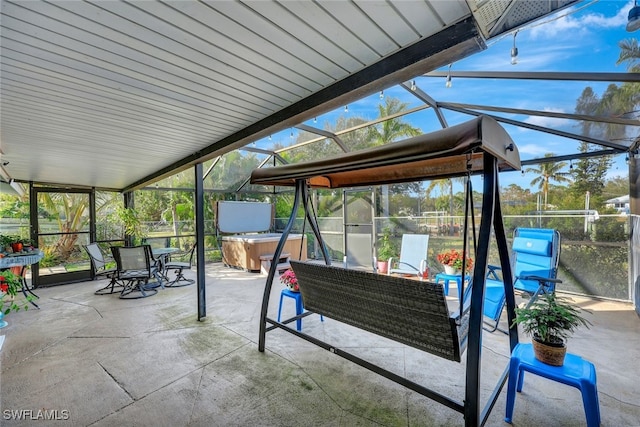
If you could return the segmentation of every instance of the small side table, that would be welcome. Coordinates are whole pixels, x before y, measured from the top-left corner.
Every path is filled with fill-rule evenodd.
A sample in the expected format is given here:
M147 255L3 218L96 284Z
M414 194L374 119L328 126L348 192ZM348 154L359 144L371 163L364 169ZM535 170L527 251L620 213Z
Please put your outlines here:
M278 313L277 321L280 322L281 320L281 315L283 300L284 297L292 298L295 302L296 312L296 316L301 315L304 311L301 293L299 292L295 292L286 288L281 291ZM302 319L296 319L296 327L297 331L301 331L302 327ZM321 321L324 321L323 315L320 315Z
M458 297L460 301L462 298L461 294L462 286L462 275L452 275L444 273L438 273L435 277L435 283L438 284L441 280L443 283L445 296L448 295L449 289L449 282L454 281L457 285ZM466 275L465 278L466 282L470 280L470 276Z
M577 388L581 391L585 414L588 427L599 427L601 422L597 389L595 365L575 354L567 353L562 366L552 366L539 361L534 356L532 344L517 344L511 355L508 380L505 422L511 423L515 404L516 393L522 390L525 371Z

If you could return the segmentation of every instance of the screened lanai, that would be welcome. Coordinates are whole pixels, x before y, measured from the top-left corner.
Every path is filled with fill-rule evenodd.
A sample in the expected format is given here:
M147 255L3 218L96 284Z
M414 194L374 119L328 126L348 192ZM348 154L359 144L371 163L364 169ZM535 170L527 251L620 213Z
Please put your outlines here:
M279 292L264 296L266 275L230 267L222 252L217 210L218 201L261 202L273 206L272 232L281 232L291 212L293 194L290 188L250 184L251 173L258 169L332 158L434 132L486 114L496 120L519 148L521 170L500 173L502 211L508 240L516 227L555 228L563 235L558 290L595 312L593 333L579 334L572 351L590 357L598 366L603 425L630 425L638 418L637 385L627 368L637 350L640 278L638 221L640 217L638 7L635 1L422 0L264 1L1 1L0 6L0 119L1 235L21 236L43 251L44 258L30 268L27 278L43 308L12 313L2 353L3 409L45 408L74 425L199 425L367 425L459 425L461 420L407 391L402 391L304 345L275 337L264 354L255 351L260 298L270 299L273 318ZM463 245L464 182L456 178L339 189L315 189L309 193L327 249L334 264L373 272L380 238L388 232L397 246L404 234L428 234L431 274L439 273L438 252ZM108 247L141 243L184 250L196 243L196 263L186 273L196 286L162 290L147 300L125 301L93 294L105 282L92 280L91 266L81 246L92 242ZM378 361L457 393L465 367L442 364L402 347L345 329L337 322L311 315L304 319L305 332L335 337ZM583 422L579 396L534 382L519 400L516 423L524 426ZM489 368L482 378L505 382L497 366L507 363L510 353L505 335L480 332ZM300 214L292 232L305 234L308 258L319 258L321 249ZM489 417L486 425L503 425L504 392ZM607 207L605 199L629 195L628 213ZM480 211L483 178L474 176L470 196ZM497 251L491 246L488 263L496 263Z

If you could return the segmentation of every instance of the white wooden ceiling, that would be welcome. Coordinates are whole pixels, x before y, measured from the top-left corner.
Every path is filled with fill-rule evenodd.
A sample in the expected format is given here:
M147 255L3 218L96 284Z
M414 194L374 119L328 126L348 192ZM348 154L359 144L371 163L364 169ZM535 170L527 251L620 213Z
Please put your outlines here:
M437 68L485 48L484 40L575 2L507 0L307 1L18 1L2 0L0 20L0 54L0 154L2 179L115 189L133 189L176 170L223 153L374 92Z

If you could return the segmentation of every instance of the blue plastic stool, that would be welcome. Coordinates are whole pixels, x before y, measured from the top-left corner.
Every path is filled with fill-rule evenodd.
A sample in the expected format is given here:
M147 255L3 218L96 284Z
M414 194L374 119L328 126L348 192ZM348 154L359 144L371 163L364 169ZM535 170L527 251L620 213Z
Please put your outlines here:
M438 284L442 280L444 287L444 293L447 297L449 290L449 282L452 281L456 282L459 301L461 299L461 295L460 295L462 287L462 275L453 275L442 273L438 273L435 277L435 283ZM469 280L471 278L468 276L466 276L466 280Z
M516 391L521 392L524 381L524 372L527 371L538 375L579 389L581 393L588 427L596 427L600 425L600 414L596 380L596 370L592 363L576 355L568 353L566 354L563 366L552 366L539 361L534 356L532 344L518 344L512 353L510 361L505 422L511 423L515 403Z
M296 316L303 314L304 310L301 293L292 291L287 288L281 291L278 313L277 321L280 322L281 318L281 313L283 301L283 297L288 297L295 300L296 308ZM297 331L301 331L302 325L302 319L296 319L296 327ZM320 315L321 321L324 320L322 315Z

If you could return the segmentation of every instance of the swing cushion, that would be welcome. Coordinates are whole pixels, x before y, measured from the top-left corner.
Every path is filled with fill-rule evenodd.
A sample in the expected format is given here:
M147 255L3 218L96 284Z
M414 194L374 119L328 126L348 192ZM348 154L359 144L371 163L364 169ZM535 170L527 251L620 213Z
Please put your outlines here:
M442 286L431 282L379 274L358 270L352 270L319 264L303 263L291 260L291 265L296 275L305 309L408 345L444 358L450 360L461 361L460 356L466 346L466 338L469 326L467 314L457 321L456 314L450 314Z

